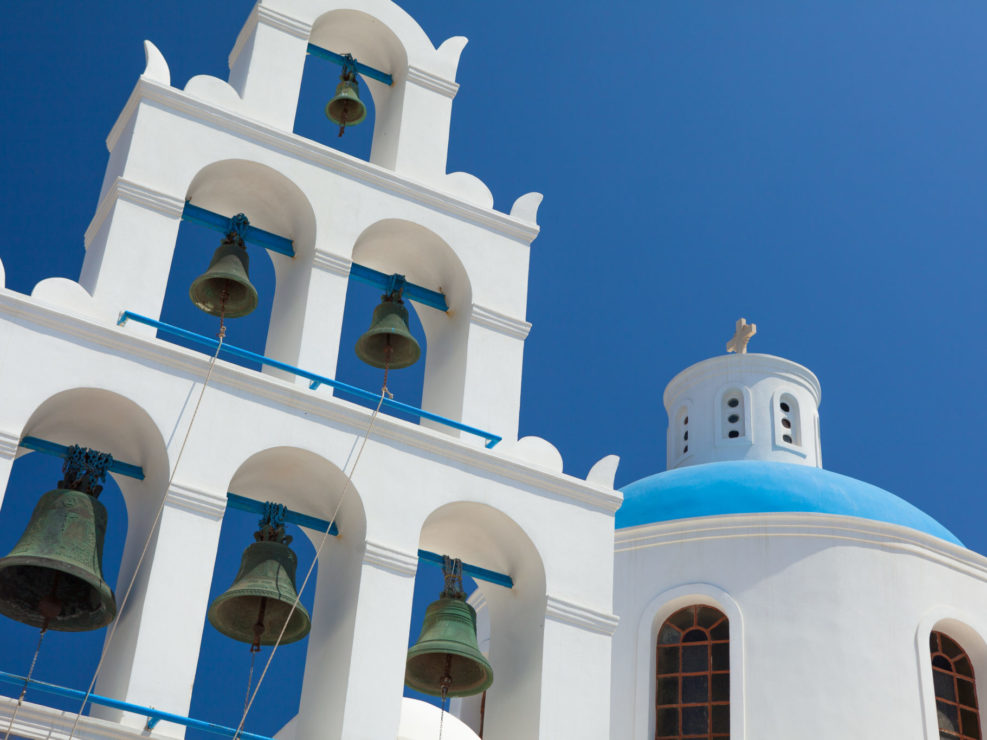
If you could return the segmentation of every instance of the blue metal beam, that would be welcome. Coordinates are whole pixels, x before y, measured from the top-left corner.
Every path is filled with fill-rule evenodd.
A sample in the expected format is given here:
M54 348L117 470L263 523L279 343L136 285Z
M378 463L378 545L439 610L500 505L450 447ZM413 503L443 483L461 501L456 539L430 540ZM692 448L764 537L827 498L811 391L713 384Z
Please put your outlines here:
M402 296L422 304L445 312L449 310L445 295L439 292L408 282L404 282ZM362 282L374 285L387 292L394 276L354 263L350 267L350 278Z
M19 446L53 456L64 458L68 457L68 447L32 436L27 436L20 441ZM141 467L114 459L108 470L122 475L144 481L145 476Z
M291 523L320 532L325 532L329 521L299 513L289 509L284 518L285 522ZM248 512L263 515L265 511L264 503L259 501L228 492L227 497L227 507ZM332 536L338 536L339 532L337 525L333 522L329 531Z
M508 575L463 562L463 573L469 575L475 579L487 581L508 588L513 588L513 579ZM444 564L444 556L440 554L425 550L419 549L418 554L419 559L442 568Z
M389 85L393 85L393 79L392 75L361 63L353 59L353 65L358 73ZM348 61L344 56L313 44L309 43L307 49L307 53L313 56L344 66Z
M231 355L263 364L292 374L310 381L310 387L315 388L322 384L327 385L373 403L380 401L380 396L376 393L287 364L224 342L222 350ZM383 407L399 411L442 424L449 427L475 435L487 440L485 447L491 448L501 441L502 437L422 409L385 397L382 402ZM154 327L160 331L215 350L218 344L216 340L187 330L128 311L123 311L117 323L122 326L130 319Z
M237 735L236 729L143 706L90 693L88 702L141 715L147 717L149 726L162 720L211 733L232 737ZM28 682L29 689L82 701L86 698L86 692L35 680ZM0 681L23 686L26 678L0 670ZM240 731L238 737L248 740L273 740L271 737Z
M244 234L245 241L275 252L294 258L295 254L292 240L253 226L248 226ZM186 201L182 215L183 220L203 226L224 234L228 233L230 218L194 205Z

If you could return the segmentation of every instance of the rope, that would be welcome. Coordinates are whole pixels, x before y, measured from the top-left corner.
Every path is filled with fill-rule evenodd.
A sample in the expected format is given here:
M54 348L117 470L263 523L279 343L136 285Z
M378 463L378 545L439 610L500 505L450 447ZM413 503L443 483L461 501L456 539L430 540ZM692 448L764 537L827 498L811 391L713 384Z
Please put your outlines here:
M41 630L36 648L23 686L5 732L4 740L9 740L13 725L18 712L23 702L25 696L38 659L43 640L48 630L48 619L45 619L44 625Z
M226 335L225 318L225 307L227 293L224 289L222 296L217 349L209 362L209 366L197 401L170 475L167 486L150 527L140 555L117 611L118 615L122 614L130 595L164 509L167 494L170 490L196 418ZM67 740L73 740L83 711L93 691L117 628L121 620L119 616L111 624L101 655L81 705L77 712Z
M306 573L301 585L297 590L295 599L285 619L284 623L258 680L252 696L247 703L232 740L238 740L250 709L257 696L289 623L291 617L299 604L300 598L317 564L322 550L327 541L339 511L351 487L353 476L374 426L385 396L389 394L385 381L377 406L374 410L356 456L348 474L344 488L316 550L313 560Z

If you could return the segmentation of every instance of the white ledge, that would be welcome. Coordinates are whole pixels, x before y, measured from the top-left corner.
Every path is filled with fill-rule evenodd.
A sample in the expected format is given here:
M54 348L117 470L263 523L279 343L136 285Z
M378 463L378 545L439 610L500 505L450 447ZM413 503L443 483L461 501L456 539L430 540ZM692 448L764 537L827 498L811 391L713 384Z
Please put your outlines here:
M417 571L418 563L417 553L413 554L367 540L363 563L404 576L414 576Z
M759 513L698 517L617 529L615 535L615 553L694 542L741 538L789 537L827 539L841 545L851 542L859 545L906 553L935 562L987 583L987 558L966 548L946 541L938 537L901 525L850 516L819 513L793 512L789 513Z
M11 736L31 740L67 740L76 720L76 712L60 710L25 701L18 710L16 718L11 729ZM72 736L78 740L140 740L148 737L137 728L129 727L113 722L82 715ZM0 695L0 722L6 728L17 702L15 698Z
M20 436L3 431L0 431L0 456L10 459L16 457L19 448Z
M129 202L150 209L168 217L181 218L185 203L184 199L123 178L118 177L109 188L98 205L94 216L85 232L84 243L86 249L107 218L118 200Z
M473 304L470 320L471 322L509 336L517 338L522 340L526 338L531 328L531 324L526 321L517 319L477 304Z
M455 97L458 91L459 87L458 83L443 78L414 66L409 66L407 70L407 81L440 94L451 99Z
M166 495L165 501L166 505L176 507L192 513L204 515L215 520L223 519L227 506L227 500L225 496L220 497L204 490L177 483L173 481L170 489Z
M349 276L351 270L352 262L349 258L327 252L316 250L313 259L313 267L328 272L345 277Z
M565 474L536 468L472 443L431 428L381 414L375 422L375 438L394 441L425 454L435 454L472 472L509 480L535 495L561 499L612 516L623 501L620 493ZM200 377L205 374L210 359L207 355L114 325L103 324L84 316L65 313L54 306L40 304L29 297L0 288L0 318L19 325L31 324L48 329L48 334L107 348L138 360L151 362L167 370L190 373ZM243 392L286 409L303 410L306 414L329 420L359 435L366 429L372 410L281 378L219 360L214 367L212 384Z
M232 135L287 156L359 181L394 196L414 202L528 245L532 242L539 232L539 227L489 208L480 207L378 165L358 159L319 143L216 106L180 91L144 78L140 78L107 138L107 147L112 151L142 101L149 101L180 116L227 132Z
M546 618L607 636L612 636L616 630L619 623L619 618L612 614L598 611L578 604L549 595L547 599L546 610Z

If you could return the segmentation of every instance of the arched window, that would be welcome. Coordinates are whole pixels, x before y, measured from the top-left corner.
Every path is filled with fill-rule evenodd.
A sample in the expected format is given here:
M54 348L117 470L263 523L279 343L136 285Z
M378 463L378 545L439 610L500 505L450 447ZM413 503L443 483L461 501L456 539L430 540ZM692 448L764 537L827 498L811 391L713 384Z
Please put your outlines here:
M656 739L684 739L708 740L729 738L729 625L727 617L715 608L704 605L693 605L677 611L667 619L659 630L657 644L656 711Z
M969 656L958 644L944 633L933 631L930 635L930 645L940 738L960 740L979 740L981 736L974 671Z

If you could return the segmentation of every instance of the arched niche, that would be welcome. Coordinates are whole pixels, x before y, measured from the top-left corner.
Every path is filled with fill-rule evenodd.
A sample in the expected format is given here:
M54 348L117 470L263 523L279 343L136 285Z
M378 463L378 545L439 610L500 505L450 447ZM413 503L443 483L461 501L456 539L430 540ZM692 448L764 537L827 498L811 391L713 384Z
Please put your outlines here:
M65 446L77 445L112 454L115 460L139 466L145 475L143 481L113 472L108 473L99 501L107 508L108 519L103 551L102 571L104 580L113 587L117 609L117 624L134 612L123 601L163 497L169 473L167 452L162 434L147 412L133 401L118 393L99 388L82 387L63 390L48 397L31 412L20 431L20 438L33 437ZM63 462L60 458L21 448L4 497L3 526L19 538L30 512L44 492L57 487ZM65 685L87 684L95 671L101 648L108 634L109 628L91 632L73 633L53 632L45 641L35 677ZM29 490L22 480L21 469L33 475ZM20 511L16 523L8 518L8 512ZM77 657L59 669L68 653ZM28 638L31 648L38 632ZM63 705L45 699L44 703L54 706ZM6 670L16 671L18 666L12 666ZM0 556L7 554L6 544Z
M408 281L444 294L449 308L447 312L414 303L426 337L428 347L422 393L422 408L456 420L461 420L463 404L470 308L472 304L472 288L464 266L450 245L432 231L416 223L399 219L387 219L375 223L363 231L354 245L352 256L354 262L387 274L402 273Z
M360 494L339 467L316 453L295 447L277 447L260 451L245 460L232 477L229 486L231 493L261 501L270 501L285 504L290 510L336 523L339 535L324 537L323 532L302 528L318 553L318 567L305 589L314 591L311 612L312 627L305 650L301 703L335 707L341 716L345 698L366 532L366 514ZM306 574L299 570L297 584L300 590Z
M146 411L133 401L115 392L96 388L75 388L60 392L47 399L31 414L21 433L21 438L32 436L67 446L74 444L112 454L115 459L142 467L145 478L141 480L110 472L125 499L129 528L120 574L121 581L131 576L166 487L169 475L169 463L166 447L161 432Z
M350 9L336 9L322 14L314 21L310 37L310 43L340 54L348 53L364 64L392 75L393 82L390 86L368 77L360 77L372 97L375 116L373 139L369 158L371 162L393 170L396 156L405 83L408 65L408 55L404 45L395 33L380 19L364 12ZM331 96L334 88L327 91Z
M493 740L538 736L541 689L543 638L546 598L546 576L540 553L522 527L504 513L488 505L474 502L455 502L440 507L429 515L421 530L420 545L422 549L458 558L468 563L509 575L513 580L513 589L476 579L483 603L483 613L478 615L480 624L489 624L489 659L494 672L494 683L486 693L483 725L484 737ZM459 708L464 719L475 722L481 697L474 697L463 701ZM412 639L417 637L421 624L412 625Z
M270 259L275 273L275 286L264 354L290 364L297 364L314 253L316 221L311 201L296 184L276 170L253 161L235 159L215 162L199 170L190 182L185 198L196 206L227 216L244 213L253 226L293 240L295 256L291 257L248 244L252 270L259 259ZM210 252L202 257L203 271L208 263ZM260 252L267 252L267 258L260 258Z

